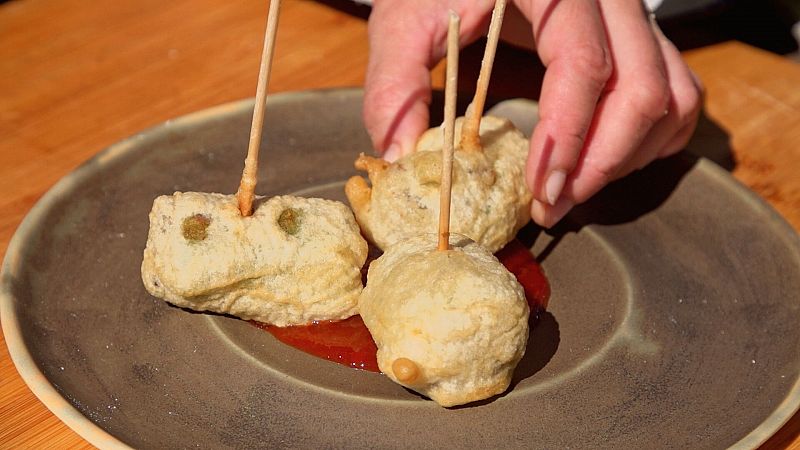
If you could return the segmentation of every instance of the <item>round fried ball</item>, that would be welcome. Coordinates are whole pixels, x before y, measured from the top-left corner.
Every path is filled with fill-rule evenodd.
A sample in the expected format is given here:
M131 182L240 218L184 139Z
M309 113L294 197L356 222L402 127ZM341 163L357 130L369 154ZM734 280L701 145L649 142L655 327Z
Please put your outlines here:
M489 252L465 236L450 235L451 250L437 251L437 235L427 234L401 241L392 246L369 267L367 285L359 298L360 314L378 346L377 357L379 368L394 381L429 397L442 406L454 406L488 398L503 392L508 388L514 369L524 353L528 337L529 307L522 287L513 275Z
M513 239L516 234L530 219L530 204L532 196L525 183L524 173L528 149L528 140L506 119L487 116L481 120L480 133L483 151L469 151L456 148L454 154L451 217L451 231L466 235L492 252L496 252ZM443 132L437 127L426 131L419 139L416 151L391 164L379 159L361 155L356 162L356 168L367 171L370 183L359 176L352 177L344 189L366 238L382 249L409 236L435 230L438 224ZM461 117L456 123L456 142L460 142Z

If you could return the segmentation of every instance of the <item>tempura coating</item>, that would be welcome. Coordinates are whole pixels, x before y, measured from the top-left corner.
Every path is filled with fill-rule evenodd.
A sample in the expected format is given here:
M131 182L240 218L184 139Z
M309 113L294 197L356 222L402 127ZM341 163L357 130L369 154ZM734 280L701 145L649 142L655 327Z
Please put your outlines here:
M329 200L284 196L256 200L253 216L241 217L235 196L209 193L177 193L156 198L150 213L150 229L141 270L144 284L148 292L178 306L199 310L230 314L241 318L282 326L305 324L317 320L341 320L357 313L357 299L362 289L361 270L367 255L367 243L361 236L351 211L342 203Z
M377 359L380 370L395 382L428 396L439 404L448 407L485 399L503 392L508 388L514 369L524 353L528 337L529 307L522 287L513 275L489 252L465 236L450 235L451 251L437 251L437 234L425 234L398 242L370 265L367 284L359 299L360 314L378 346Z
M525 167L528 151L528 141L509 120L486 115L481 121L480 132L483 151L468 151L456 148L454 154L451 217L451 231L466 235L494 253L507 244L530 219L530 206L532 195L525 183ZM437 228L439 213L439 197L443 138L441 127L428 129L418 140L416 151L391 164L362 154L356 162L356 168L367 171L371 187L361 176L354 176L347 182L345 190L360 226L368 239L382 249L408 236L428 232ZM459 143L463 118L459 118L456 123L455 141Z

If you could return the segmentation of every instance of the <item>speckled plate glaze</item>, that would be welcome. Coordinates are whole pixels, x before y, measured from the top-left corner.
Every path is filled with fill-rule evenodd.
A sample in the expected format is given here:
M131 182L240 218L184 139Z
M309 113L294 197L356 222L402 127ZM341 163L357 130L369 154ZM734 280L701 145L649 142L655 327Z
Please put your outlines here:
M147 217L154 196L180 191L235 192L247 143L252 101L242 101L171 121L109 148L58 183L32 210L11 241L2 270L2 325L15 365L36 395L62 420L96 446L150 448L216 447L429 448L691 448L754 447L774 433L797 409L800 362L800 243L796 234L771 208L714 164L687 154L654 165L611 186L547 233L530 226L520 235L542 262L553 287L549 310L532 333L528 351L507 394L467 407L444 409L396 385L379 374L357 371L312 357L280 343L259 329L235 318L184 311L146 294L139 273L148 225ZM360 119L361 90L336 90L272 96L269 105L258 193L266 195L290 193L339 199L356 155L371 148ZM537 109L531 102L508 102L497 107L529 130Z

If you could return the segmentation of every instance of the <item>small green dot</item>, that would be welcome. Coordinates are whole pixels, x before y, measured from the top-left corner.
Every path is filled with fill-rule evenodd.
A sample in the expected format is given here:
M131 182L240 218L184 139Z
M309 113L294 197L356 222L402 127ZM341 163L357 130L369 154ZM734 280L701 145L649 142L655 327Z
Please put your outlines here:
M298 233L301 222L302 211L291 208L287 208L282 211L278 218L278 224L283 231L290 235L294 235Z
M207 229L211 222L210 218L201 214L195 214L184 219L181 227L183 236L186 240L193 241L201 241L207 238Z

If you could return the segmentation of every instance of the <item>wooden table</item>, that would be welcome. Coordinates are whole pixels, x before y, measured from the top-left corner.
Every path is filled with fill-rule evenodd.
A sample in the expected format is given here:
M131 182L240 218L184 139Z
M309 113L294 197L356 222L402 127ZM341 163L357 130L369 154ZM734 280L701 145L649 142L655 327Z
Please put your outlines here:
M167 2L152 0L116 0L112 2L89 2L74 0L16 0L0 5L0 193L0 256L5 252L10 238L25 214L50 186L89 157L116 141L161 121L218 104L254 95L267 3L260 1L179 0ZM736 165L732 174L764 197L796 228L800 226L800 65L738 43L726 43L686 53L686 59L707 86L707 116L728 134ZM300 0L286 0L282 13L270 92L341 86L362 86L368 50L365 21L318 3ZM0 448L91 447L40 404L17 374L4 344L0 344ZM766 444L764 448L800 448L800 414L796 415Z

